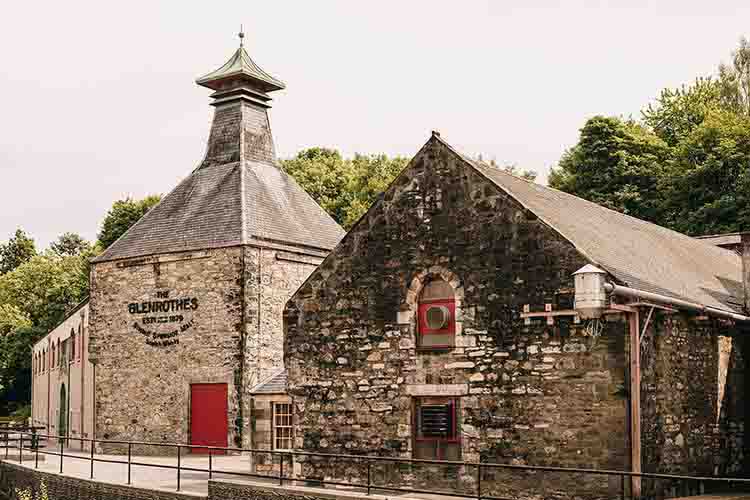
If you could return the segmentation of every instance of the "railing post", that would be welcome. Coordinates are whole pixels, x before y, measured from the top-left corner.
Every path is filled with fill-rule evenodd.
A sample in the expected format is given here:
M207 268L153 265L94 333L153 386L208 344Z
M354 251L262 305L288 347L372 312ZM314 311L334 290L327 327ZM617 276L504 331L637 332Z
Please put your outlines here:
M90 445L90 478L93 479L94 477L94 453L95 441L96 440L92 439Z
M35 456L35 469L38 469L39 448L38 443L38 436L34 436L36 437Z
M19 446L19 463L22 463L23 459L23 432L19 433L20 437Z
M290 453L290 478L294 479L295 478L294 467L294 452Z
M60 474L64 473L63 472L63 467L64 447L64 443L61 436L57 436L60 444Z
M620 475L621 481L621 500L625 500L625 475L623 474Z
M283 452L278 456L280 456L280 460L279 479L279 485L283 487L283 480L284 460L284 456Z
M181 446L177 444L177 489L178 493L180 491L181 467Z
M132 447L132 443L128 441L128 472L127 470L128 475L127 484L131 486L131 467Z
M478 464L477 462L477 500L481 500L481 479L482 465L480 461Z
M212 449L209 449L209 479L212 479Z
M6 450L5 457L7 460L9 453L9 434L6 432L8 431L4 431L5 442L5 446Z
M366 458L367 462L367 495L370 495L371 491L371 461L369 457Z

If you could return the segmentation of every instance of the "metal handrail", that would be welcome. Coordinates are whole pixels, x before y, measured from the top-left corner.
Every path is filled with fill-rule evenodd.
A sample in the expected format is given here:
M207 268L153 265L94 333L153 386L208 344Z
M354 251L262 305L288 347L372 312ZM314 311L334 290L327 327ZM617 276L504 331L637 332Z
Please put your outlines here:
M5 435L5 459L9 458L10 449L19 449L19 462L23 464L23 450L35 451L35 468L38 468L38 454L60 456L60 473L63 473L64 457L90 461L90 476L93 480L95 462L127 465L127 484L132 484L131 470L132 466L163 468L177 471L177 491L181 491L181 471L209 473L209 480L215 473L220 474L270 479L275 477L265 474L218 470L213 467L213 452L244 452L276 455L280 456L278 480L281 486L285 479L295 481L294 477L284 478L284 457L288 455L290 464L294 464L294 457L316 457L367 461L367 482L358 483L324 480L314 480L322 484L366 488L368 496L372 489L387 491L436 494L466 498L494 500L505 500L501 497L495 497L481 494L483 469L503 469L536 472L551 472L615 476L621 478L621 498L625 500L625 478L661 479L698 484L698 488L701 492L705 483L744 484L750 486L750 478L698 476L600 469L489 463L481 462L434 460L347 454L319 453L296 450L274 450L157 442L94 439L90 438L70 438L65 436L0 429L0 435ZM477 491L475 495L439 490L429 490L378 485L372 483L371 467L373 462L381 462L466 467L477 467ZM172 448L177 448L177 465L137 462L132 461L132 449L133 445ZM183 466L181 460L182 449L199 449L208 451L209 469ZM94 444L128 445L127 460L115 460L95 457ZM90 456L66 454L63 445L66 439L90 443ZM60 443L59 451L39 450L38 438L55 439ZM19 435L18 446L10 446L10 434ZM24 446L24 436L31 436L29 446Z

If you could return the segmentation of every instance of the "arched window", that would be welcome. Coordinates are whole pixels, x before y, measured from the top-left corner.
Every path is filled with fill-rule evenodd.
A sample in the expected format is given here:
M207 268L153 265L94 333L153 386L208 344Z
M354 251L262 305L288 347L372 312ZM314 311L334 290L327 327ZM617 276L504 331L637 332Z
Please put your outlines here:
M426 284L421 293L418 306L418 344L421 349L433 349L450 348L454 346L455 328L455 298L453 289L450 284L437 277Z
M75 360L76 356L76 334L74 329L72 327L71 331L70 350L71 348L70 361L72 362Z
M57 345L57 357L58 367L62 366L63 358L64 358L63 353L61 349L61 344L59 339L58 338Z
M56 353L57 355L56 345L54 341L52 343L51 349L50 364L50 368L53 369L56 365Z
M43 368L42 370L43 372L46 371L47 367L47 352L45 348L42 353L43 364Z

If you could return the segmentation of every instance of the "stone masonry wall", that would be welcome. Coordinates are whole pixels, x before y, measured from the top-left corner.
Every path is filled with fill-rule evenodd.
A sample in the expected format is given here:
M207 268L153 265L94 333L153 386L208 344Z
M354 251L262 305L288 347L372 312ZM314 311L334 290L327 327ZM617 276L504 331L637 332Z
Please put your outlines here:
M91 480L44 472L21 465L2 461L0 465L0 497L16 500L18 498L15 494L15 489L28 490L38 493L42 482L46 485L49 499L58 500L195 500L195 494L184 494L159 490L151 490L137 487Z
M243 266L241 248L227 248L208 251L177 254L140 260L106 262L95 264L92 271L91 310L91 348L96 367L96 435L98 439L185 443L189 441L189 396L191 383L228 383L229 444L233 442L235 421L240 417L236 380L241 367L239 350L243 301L241 281ZM130 313L129 304L160 300L158 294L168 292L168 299L196 299L197 307L156 315ZM144 326L141 319L149 316L168 317L182 315L183 321ZM144 331L168 332L176 329L181 330L176 338L156 339L157 346ZM139 452L157 454L165 450L145 449Z
M228 445L250 447L250 388L282 364L282 333L283 305L322 259L301 251L245 246L95 264L92 276L91 313L92 357L96 362L97 439L187 443L190 437L190 383L226 383L228 387ZM184 298L196 299L198 308L154 315L160 317L182 316L180 321L151 325L141 323L151 314L133 314L128 307L144 302ZM148 332L167 335L154 344ZM159 454L166 450L152 447L141 452ZM121 451L121 447L111 446L109 451ZM168 292L168 297L157 298L158 294ZM180 330L175 338L168 332Z
M642 334L641 357L642 454L644 472L653 472L712 476L719 451L714 444L717 422L717 408L719 357L717 328L713 323L685 315L655 310L649 325ZM659 484L648 479L644 481L644 492L652 491ZM641 323L645 322L645 314L641 314Z
M750 445L746 436L746 430L747 420L750 415L750 400L747 396L747 392L750 387L748 368L748 356L750 356L750 342L747 331L737 329L731 337L725 337L724 345L728 347L726 354L726 374L725 389L722 394L721 408L716 431L715 449L722 451L718 454L719 460L715 467L715 473L725 476L738 477L750 477Z
M244 370L244 415L249 416L252 411L250 390L258 383L283 364L283 312L286 302L322 260L322 257L301 251L292 247L286 249L253 247L247 246L244 251L246 267L244 284L247 304L244 319L246 340L245 345ZM251 420L246 417L243 423L243 447L257 447L251 438Z
M628 469L627 402L622 390L625 383L627 324L616 316L602 323L601 332L573 322L571 317L559 317L551 327L541 318L526 326L520 314L527 303L533 311L543 311L547 303L556 310L572 308L573 273L587 262L569 243L467 165L438 141L430 141L380 200L353 229L289 303L286 313L285 359L289 374L289 389L295 403L297 447L309 451L370 454L407 458L412 456L411 394L448 389L460 394L462 460ZM457 325L456 347L448 352L416 350L414 308L422 284L432 276L444 277L455 288ZM603 497L611 489L605 477L557 477L555 486L541 483L537 475L487 473L484 493L510 497L521 491L580 491ZM475 470L382 467L373 471L375 482L420 481L475 492ZM302 467L308 477L344 476L353 481L367 476L359 465L315 461Z

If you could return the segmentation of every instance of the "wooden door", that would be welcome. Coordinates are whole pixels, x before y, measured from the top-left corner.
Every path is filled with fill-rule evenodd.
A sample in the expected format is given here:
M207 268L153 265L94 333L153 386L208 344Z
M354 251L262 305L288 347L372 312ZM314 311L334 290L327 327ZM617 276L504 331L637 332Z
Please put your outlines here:
M191 384L191 405L190 436L192 445L200 445L226 447L228 430L227 399L227 384ZM207 454L209 450L204 448L192 448L192 453ZM224 454L220 451L213 450L211 454Z

